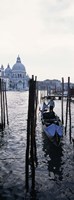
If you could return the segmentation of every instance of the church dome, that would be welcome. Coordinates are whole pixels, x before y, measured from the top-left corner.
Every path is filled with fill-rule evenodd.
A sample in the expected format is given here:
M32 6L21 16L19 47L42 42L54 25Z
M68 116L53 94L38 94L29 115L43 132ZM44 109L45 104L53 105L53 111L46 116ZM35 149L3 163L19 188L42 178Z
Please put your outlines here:
M11 72L11 69L9 64L8 63L6 70L5 68L5 73L7 73Z
M4 68L2 64L1 66L1 70L4 70Z
M21 60L19 56L18 56L15 64L13 65L12 70L13 71L17 71L15 70L22 71L26 71L25 68L25 67L21 62Z

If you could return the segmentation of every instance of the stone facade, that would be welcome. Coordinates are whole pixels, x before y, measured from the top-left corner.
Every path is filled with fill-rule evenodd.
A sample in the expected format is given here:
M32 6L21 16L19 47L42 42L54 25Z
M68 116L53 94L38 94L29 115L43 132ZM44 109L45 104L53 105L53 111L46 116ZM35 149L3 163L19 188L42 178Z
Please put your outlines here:
M21 63L21 60L19 56L18 55L16 62L13 66L11 70L11 68L9 64L8 65L6 69L4 71L3 64L0 69L1 74L1 78L2 76L6 81L6 79L8 80L9 78L9 85L8 83L9 87L8 89L11 90L26 90L28 89L28 85L29 77L26 72L25 66Z

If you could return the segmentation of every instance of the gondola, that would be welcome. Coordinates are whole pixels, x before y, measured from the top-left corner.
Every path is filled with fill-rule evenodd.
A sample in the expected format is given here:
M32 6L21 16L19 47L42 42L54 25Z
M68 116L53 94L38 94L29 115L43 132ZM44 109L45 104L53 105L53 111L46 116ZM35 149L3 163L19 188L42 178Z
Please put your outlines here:
M44 133L46 134L49 139L54 145L59 146L61 142L63 135L63 127L62 123L60 119L56 114L54 111L49 111L51 112L47 111L45 111L41 113L42 128Z

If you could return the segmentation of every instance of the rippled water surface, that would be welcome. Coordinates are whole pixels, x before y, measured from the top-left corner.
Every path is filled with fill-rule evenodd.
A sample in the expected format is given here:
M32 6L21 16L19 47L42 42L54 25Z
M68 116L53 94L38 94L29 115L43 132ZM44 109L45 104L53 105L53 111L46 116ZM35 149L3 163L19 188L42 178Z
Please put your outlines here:
M68 200L74 200L74 151L73 144L74 143L70 144L69 139L69 127L68 127L66 136L64 135L62 142L61 147L57 148L55 147L50 143L49 142L47 138L42 131L42 128L40 118L40 113L38 112L36 132L37 155L38 160L38 164L36 169L35 186L35 192L31 191L31 187L28 193L26 192L25 187L25 161L26 139L27 118L28 100L28 92L7 92L8 107L9 119L9 127L6 126L4 133L0 132L0 200L22 200L26 199L47 200L63 200L61 199ZM60 117L61 111L61 103L58 99L55 102L55 110ZM73 102L71 106L72 108L72 137L74 137L74 106ZM64 101L64 117L65 115L65 109L66 101Z

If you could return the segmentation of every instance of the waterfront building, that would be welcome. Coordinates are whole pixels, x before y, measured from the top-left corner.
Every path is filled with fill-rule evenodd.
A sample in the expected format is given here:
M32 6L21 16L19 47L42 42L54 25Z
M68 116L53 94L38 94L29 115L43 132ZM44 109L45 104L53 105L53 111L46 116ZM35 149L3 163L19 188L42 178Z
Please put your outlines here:
M21 63L21 60L19 56L18 55L16 62L12 67L12 70L11 68L9 64L8 64L6 69L4 71L4 67L2 65L0 69L1 73L1 77L2 77L7 81L5 82L9 82L8 87L7 89L10 90L28 90L28 87L29 77L26 72L25 66Z

